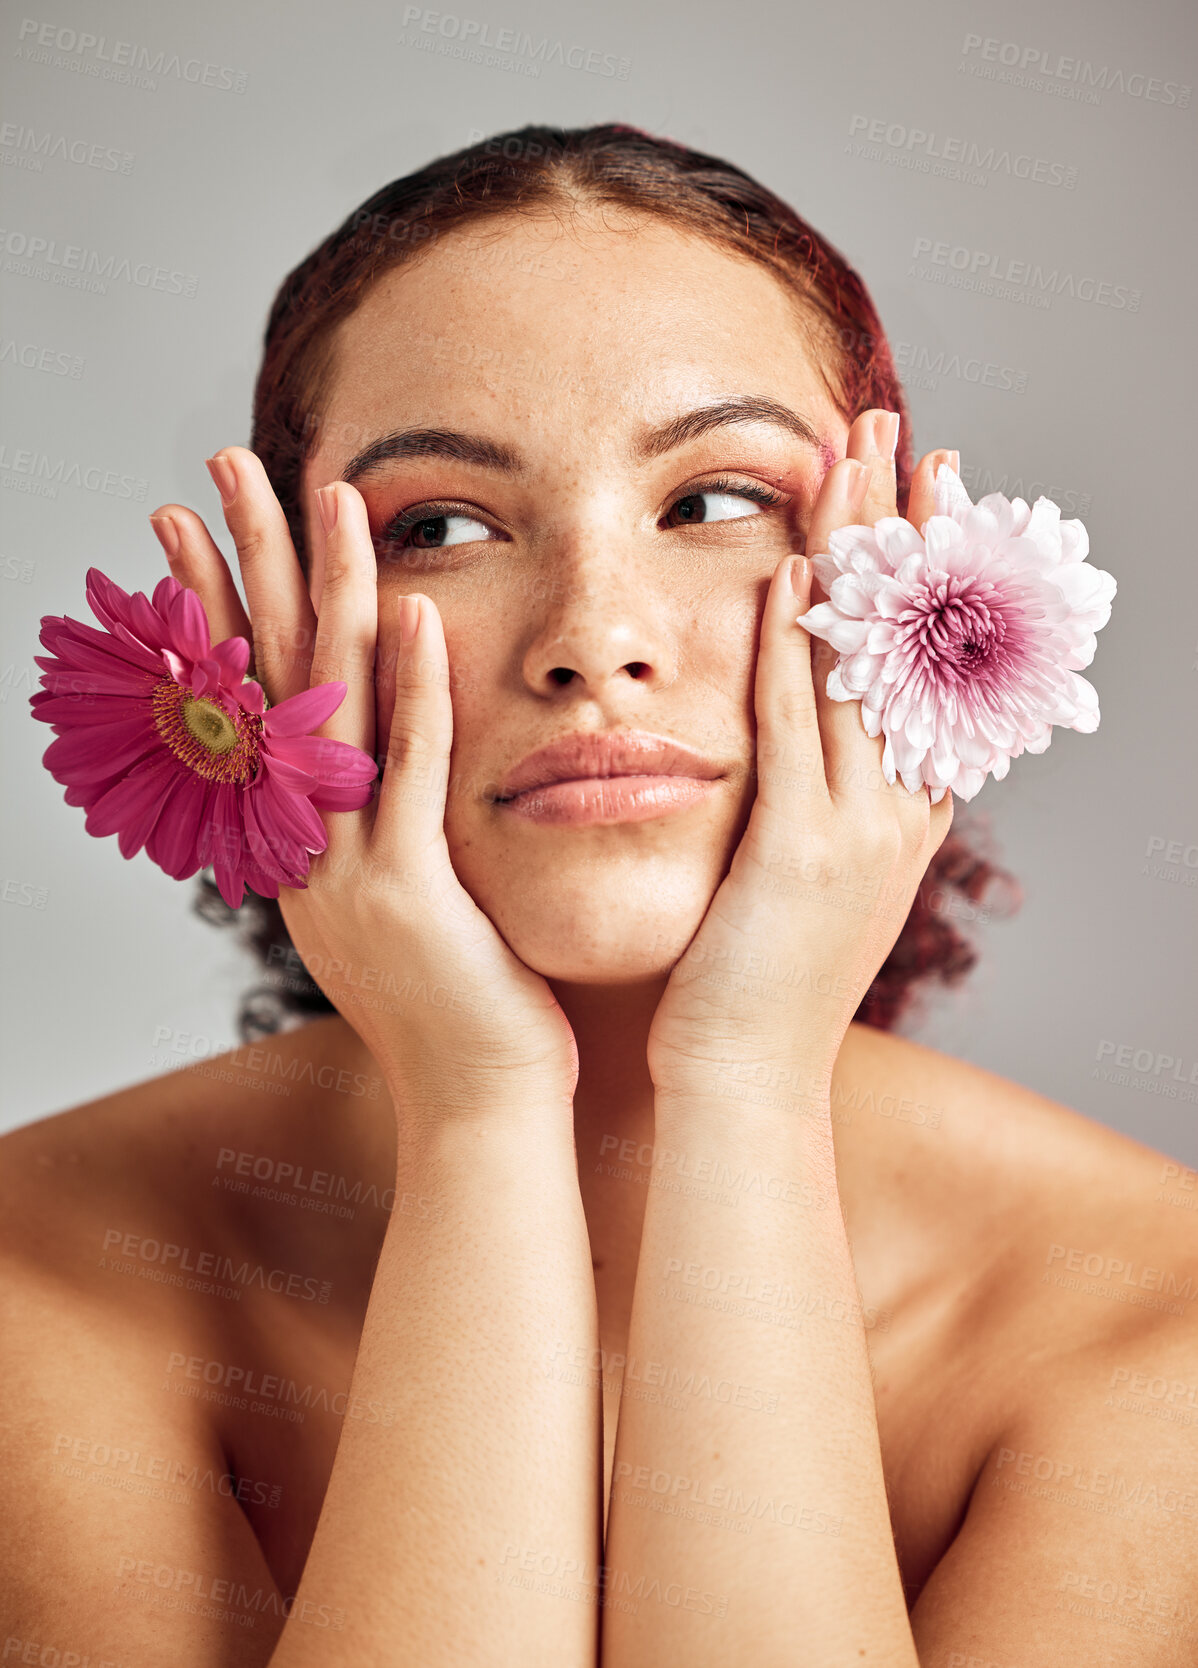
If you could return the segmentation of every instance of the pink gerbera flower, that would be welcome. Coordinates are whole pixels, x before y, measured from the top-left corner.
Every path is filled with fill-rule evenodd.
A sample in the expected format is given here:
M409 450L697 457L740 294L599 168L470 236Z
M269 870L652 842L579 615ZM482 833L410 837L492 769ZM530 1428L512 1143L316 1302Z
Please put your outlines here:
M37 657L43 688L30 698L34 717L51 724L57 736L42 758L55 780L67 786L66 803L86 808L86 831L99 837L117 833L120 852L127 859L142 849L172 877L182 879L211 864L220 893L232 908L241 905L246 884L263 896L276 897L280 886L305 888L310 856L326 849L327 835L318 810L356 810L370 801L377 764L358 747L308 734L335 711L345 696L344 682L322 683L267 710L261 685L245 679L250 644L237 636L211 646L208 621L198 595L170 576L160 580L150 601L143 592L128 594L94 567L87 570L87 602L105 630L65 617L44 616L39 639L51 654Z
M1014 757L1047 749L1053 724L1092 733L1100 720L1097 692L1078 672L1089 665L1096 649L1095 634L1109 619L1117 582L1110 573L1088 566L1089 537L1080 519L1061 520L1059 506L1042 495L1031 510L1023 499L991 493L974 505L957 473L941 464L934 485L934 512L918 531L902 516L842 528L829 535L830 553L813 554L811 567L830 599L796 618L806 631L827 641L841 655L828 677L826 692L835 701L860 700L863 725L871 738L884 733L883 772L892 785L898 776L912 793L928 784L934 804L949 790L966 802L976 795L988 774L1003 780Z

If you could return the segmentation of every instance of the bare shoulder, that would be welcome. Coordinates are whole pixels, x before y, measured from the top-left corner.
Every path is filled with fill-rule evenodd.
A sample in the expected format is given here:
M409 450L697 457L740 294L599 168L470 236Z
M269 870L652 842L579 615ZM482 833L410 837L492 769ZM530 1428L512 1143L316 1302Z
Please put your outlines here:
M1134 1564L1143 1598L1169 1615L1177 1594L1198 1586L1198 1296L1197 1175L1186 1166L1030 1089L918 1043L854 1025L833 1081L838 1171L863 1301L884 1319L869 1335L881 1436L905 1577L923 1627L948 1625L953 1638L986 1582L978 1574L1028 1558L1022 1582L1046 1624L1111 1593L1126 1593Z
M255 1536L221 1425L206 1405L173 1393L171 1360L212 1352L213 1339L240 1321L235 1304L207 1303L178 1270L184 1254L221 1245L197 1208L196 1154L229 1105L200 1100L194 1089L168 1076L24 1126L0 1140L0 1390L5 1409L0 1495L0 1600L9 1636L39 1660L155 1659L163 1649L183 1668L211 1660L211 1628L228 1620L229 1663L265 1662L282 1621L279 1592ZM232 1600L236 1576L249 1597Z
M1120 1314L1133 1321L1153 1316L1178 1319L1198 1311L1198 1171L1028 1087L914 1041L856 1025L834 1085L833 1113L845 1126L837 1144L848 1160L850 1188L896 1199L900 1208L918 1218L942 1255L955 1256L975 1275L986 1274L1027 1302L1034 1297L1059 1331L1070 1313L1105 1332L1118 1328Z

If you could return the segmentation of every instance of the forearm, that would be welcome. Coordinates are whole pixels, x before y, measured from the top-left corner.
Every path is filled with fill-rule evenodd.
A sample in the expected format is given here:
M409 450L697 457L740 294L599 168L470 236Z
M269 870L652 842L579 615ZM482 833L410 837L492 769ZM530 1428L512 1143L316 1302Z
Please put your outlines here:
M628 1348L629 1361L654 1362L665 1392L660 1398L624 1396L621 1408L606 1549L609 1594L620 1591L619 1571L652 1575L665 1601L611 1607L604 1613L604 1668L696 1668L735 1661L819 1668L860 1660L902 1668L916 1665L888 1513L869 1365L853 1268L838 1197L828 1100L823 1092L782 1109L708 1096L658 1097L655 1144L688 1154L688 1169L710 1178L709 1197L654 1187L647 1201Z
M390 1403L395 1417L387 1426L346 1420L295 1608L319 1604L344 1612L345 1630L334 1634L288 1621L271 1668L328 1668L373 1661L477 1665L548 1661L570 1668L594 1664L597 1632L596 1606L566 1602L520 1584L520 1562L550 1554L593 1570L599 1554L599 1398L596 1389L546 1375L543 1365L562 1330L597 1341L594 1288L569 1115L513 1106L400 1128L396 1192L428 1201L427 1213L393 1212L377 1267L352 1384L353 1398Z

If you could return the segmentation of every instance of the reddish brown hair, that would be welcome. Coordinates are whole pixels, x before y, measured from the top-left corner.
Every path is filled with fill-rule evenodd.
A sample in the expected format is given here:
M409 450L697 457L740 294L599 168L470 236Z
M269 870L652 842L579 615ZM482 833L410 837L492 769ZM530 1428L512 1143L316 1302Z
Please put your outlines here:
M307 569L301 488L303 465L318 447L334 362L334 332L383 274L429 252L439 236L459 227L512 213L565 213L590 204L650 215L767 267L785 286L833 402L847 422L873 406L898 411L902 422L896 462L899 513L906 509L913 458L907 407L881 323L863 282L842 255L780 199L733 164L623 124L574 129L527 126L449 154L385 186L364 202L287 277L272 303L255 391L250 448L260 457L289 522L295 548ZM856 1019L883 1029L892 1029L924 980L956 984L976 963L976 953L953 924L1017 907L1019 891L1009 876L974 851L961 832L958 808L954 827L930 866L901 934L858 1009ZM243 1036L276 1028L284 1011L331 1012L327 999L296 967L277 901L248 896L239 913L227 911L212 882L205 880L200 910L211 919L241 918L243 935L267 965L268 986L246 998L241 1017Z

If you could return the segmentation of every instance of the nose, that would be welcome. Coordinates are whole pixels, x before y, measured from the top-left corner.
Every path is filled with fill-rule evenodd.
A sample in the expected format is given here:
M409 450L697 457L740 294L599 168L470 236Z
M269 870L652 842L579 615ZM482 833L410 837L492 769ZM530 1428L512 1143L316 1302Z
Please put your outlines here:
M630 584L628 573L617 574L605 563L602 572L586 571L583 563L564 571L559 567L549 586L546 610L524 655L522 671L527 686L537 695L550 695L565 687L597 698L634 680L650 688L665 688L677 676L677 652L668 623L668 610L650 587Z

